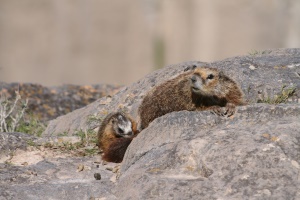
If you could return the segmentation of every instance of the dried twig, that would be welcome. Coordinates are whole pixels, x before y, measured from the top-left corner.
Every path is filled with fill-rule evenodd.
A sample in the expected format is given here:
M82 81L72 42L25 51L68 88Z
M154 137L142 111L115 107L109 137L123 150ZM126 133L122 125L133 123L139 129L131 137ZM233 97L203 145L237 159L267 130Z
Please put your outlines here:
M17 103L21 100L21 96L17 90L15 99L11 105L5 96L4 98L2 94L1 93L0 102L0 131L3 132L11 132L15 131L21 118L23 117L27 108L28 103L28 99L27 98L25 102L21 107L17 105L19 104Z

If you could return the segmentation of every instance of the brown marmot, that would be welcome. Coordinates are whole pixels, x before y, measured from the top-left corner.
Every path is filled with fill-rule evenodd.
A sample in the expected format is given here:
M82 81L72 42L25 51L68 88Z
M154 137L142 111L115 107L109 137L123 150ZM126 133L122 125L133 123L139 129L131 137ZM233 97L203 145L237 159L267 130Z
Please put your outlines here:
M185 72L170 80L155 87L146 94L139 108L140 122L141 123L140 128L141 130L145 128L156 118L171 112L185 110L191 111L198 110L200 111L205 110L210 110L219 115L224 115L231 116L235 111L235 106L244 105L243 94L237 83L222 72L215 68L203 67L196 68L194 65L191 69L186 69Z
M118 163L122 161L127 148L131 142L134 137L138 134L136 122L127 114L122 112L115 112L111 113L105 117L100 126L98 133L98 144L99 148L103 150L103 154L102 159L109 162L114 162Z

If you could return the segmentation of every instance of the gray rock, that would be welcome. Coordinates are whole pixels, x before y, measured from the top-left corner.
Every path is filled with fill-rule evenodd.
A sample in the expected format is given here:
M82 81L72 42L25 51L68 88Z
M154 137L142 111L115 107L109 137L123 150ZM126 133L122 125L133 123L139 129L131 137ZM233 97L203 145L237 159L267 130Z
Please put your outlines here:
M34 140L36 138L32 136L24 133L20 133L16 132L12 133L4 133L0 132L0 157L4 155L7 155L17 149L26 149L27 145L27 143Z
M28 110L30 110L31 115L43 122L51 120L70 112L74 110L85 106L104 96L113 95L121 87L117 86L107 85L106 84L90 85L81 86L68 84L54 87L49 87L43 86L39 84L29 83L6 83L0 81L0 92L2 96L6 97L9 101L13 101L15 97L15 92L18 91L21 96L23 100L28 99Z
M229 76L236 80L241 86L246 98L249 103L254 103L262 99L268 98L272 98L281 91L283 86L300 88L300 49L281 49L277 50L269 50L255 56L243 56L231 58L216 62L209 63L199 62L187 62L168 66L162 69L153 72L135 83L121 89L117 94L112 97L108 97L102 98L83 108L74 111L66 115L51 121L44 133L44 136L54 136L65 132L72 134L79 130L95 129L99 125L100 120L91 122L89 119L93 116L98 116L103 117L108 113L122 109L128 110L131 115L138 120L137 111L143 97L152 87L178 75L184 71L187 67L195 65L200 66L207 65L221 69ZM296 92L290 101L300 103L300 90L296 90Z
M184 111L171 113L155 120L133 140L126 153L121 169L121 175L115 195L120 199L257 199L300 199L300 189L300 105L275 105L256 104L251 106L239 107L237 113L231 118L223 118L207 112L192 112Z
M0 199L72 199L145 199L300 199L300 99L300 49L283 49L266 51L258 55L237 57L211 63L193 62L188 62L170 66L154 72L137 82L122 89L114 96L102 98L85 107L51 121L42 136L41 140L56 139L62 132L72 136L78 130L94 129L98 126L102 117L111 112L121 109L127 110L138 121L137 110L143 97L152 87L180 74L188 67L194 65L200 66L209 65L220 69L240 83L249 105L238 108L236 114L229 118L216 116L209 112L189 112L185 111L170 113L155 120L134 139L125 155L120 171L120 178L116 179L115 174L107 169L113 170L115 165L111 163L106 166L95 164L96 157L85 157L81 158L73 157L47 157L36 163L22 166L17 166L0 163ZM289 99L288 104L272 105L255 103L262 99L275 97L281 90L284 85L297 88L295 94ZM5 143L0 148L12 150L17 149L18 145L7 147L7 139ZM96 180L94 175L99 172L102 179ZM94 122L91 118L100 118ZM78 165L82 167L77 171Z
M98 169L93 161L96 159L86 157L84 158L60 158L43 160L34 165L22 166L14 166L6 164L0 164L0 199L29 199L33 200L48 199L89 199L92 197L101 197L109 199L117 199L111 193L114 183L110 181L111 176L114 176L112 172L105 169L107 167L100 165ZM101 181L94 178L94 173L100 173L102 177ZM77 171L77 166L82 163L85 168L81 171Z

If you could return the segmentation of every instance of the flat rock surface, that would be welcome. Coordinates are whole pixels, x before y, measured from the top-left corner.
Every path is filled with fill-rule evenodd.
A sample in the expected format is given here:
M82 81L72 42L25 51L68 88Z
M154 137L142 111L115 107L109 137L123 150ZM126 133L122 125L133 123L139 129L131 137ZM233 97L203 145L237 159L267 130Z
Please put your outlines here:
M106 165L102 165L100 156L88 157L75 157L68 154L53 150L42 150L35 148L30 148L25 151L21 150L16 151L13 157L6 159L6 162L0 162L0 200L9 199L13 200L18 199L30 199L34 200L47 199L89 199L96 196L100 197L104 197L108 199L115 199L114 195L112 195L111 190L114 186L114 181L116 174L111 171L117 165L113 163L109 163ZM101 177L101 180L96 180L94 176L95 173L99 173Z
M16 132L12 133L1 133L0 131L0 156L8 155L12 153L14 150L19 149L26 149L28 142L32 141L36 138L32 136L24 133L20 133Z

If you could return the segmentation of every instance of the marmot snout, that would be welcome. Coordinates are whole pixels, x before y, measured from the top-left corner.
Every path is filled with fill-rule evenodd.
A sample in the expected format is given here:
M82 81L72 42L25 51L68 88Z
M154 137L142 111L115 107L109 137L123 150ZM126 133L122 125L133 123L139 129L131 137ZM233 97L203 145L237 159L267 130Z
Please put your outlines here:
M128 138L133 136L132 123L129 118L127 118L124 114L120 113L116 115L112 119L112 127L117 138L118 137L126 137Z

